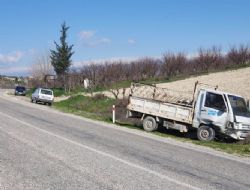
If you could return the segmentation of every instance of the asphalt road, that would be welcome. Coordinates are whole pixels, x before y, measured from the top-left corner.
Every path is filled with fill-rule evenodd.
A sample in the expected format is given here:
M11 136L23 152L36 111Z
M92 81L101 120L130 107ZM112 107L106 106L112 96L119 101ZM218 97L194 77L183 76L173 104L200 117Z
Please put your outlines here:
M19 101L15 98L6 97L1 94L0 99L0 189L72 189L144 189L179 189L221 189L250 190L250 159L244 159L188 144L162 138L146 133L114 126L58 112L46 106L33 104L28 102Z

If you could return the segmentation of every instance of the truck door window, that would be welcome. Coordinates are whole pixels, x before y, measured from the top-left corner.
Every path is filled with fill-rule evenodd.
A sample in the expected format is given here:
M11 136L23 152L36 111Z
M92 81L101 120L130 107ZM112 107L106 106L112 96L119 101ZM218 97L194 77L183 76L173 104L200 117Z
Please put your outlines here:
M224 100L222 95L214 93L208 92L206 93L205 106L206 107L213 108L219 110L224 111L226 108Z

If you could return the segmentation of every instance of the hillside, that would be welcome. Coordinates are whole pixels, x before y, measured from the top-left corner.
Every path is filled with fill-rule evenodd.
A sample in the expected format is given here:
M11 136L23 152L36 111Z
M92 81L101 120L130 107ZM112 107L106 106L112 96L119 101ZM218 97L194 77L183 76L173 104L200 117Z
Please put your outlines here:
M215 84L219 86L218 90L223 90L229 92L240 95L247 98L248 99L250 99L250 67L246 68L223 72L214 73L195 77L187 78L189 79L179 80L174 82L157 84L157 86L167 88L176 91L187 91L191 92L193 91L195 82L197 81L211 85L215 86Z

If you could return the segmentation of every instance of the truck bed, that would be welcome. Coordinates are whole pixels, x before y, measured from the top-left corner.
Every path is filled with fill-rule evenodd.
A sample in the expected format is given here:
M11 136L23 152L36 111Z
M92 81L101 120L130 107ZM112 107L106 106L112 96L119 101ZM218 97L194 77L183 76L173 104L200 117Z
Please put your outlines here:
M147 114L167 119L181 122L185 123L192 124L193 110L193 108L191 107L186 106L178 105L171 103L163 102L155 100L143 98L142 97L130 96L129 101L127 108L129 111L133 111L145 114Z
M174 90L158 87L154 85L150 85L138 83L133 83L132 82L130 90L131 89L130 95L134 97L138 97L147 99L152 100L154 100L169 103L183 106L187 106L192 107L193 105L193 100L189 97L193 97L193 92L181 91L172 91Z

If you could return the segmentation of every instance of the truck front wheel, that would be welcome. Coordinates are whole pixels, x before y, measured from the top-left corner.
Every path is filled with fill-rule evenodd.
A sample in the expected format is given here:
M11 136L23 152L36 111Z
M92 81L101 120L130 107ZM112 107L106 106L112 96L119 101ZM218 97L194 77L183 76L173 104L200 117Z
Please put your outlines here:
M215 132L213 128L205 125L201 126L197 129L197 138L202 141L210 141L214 140L215 136Z
M157 130L158 126L158 124L154 118L150 116L147 116L143 121L143 127L145 131L150 132Z

